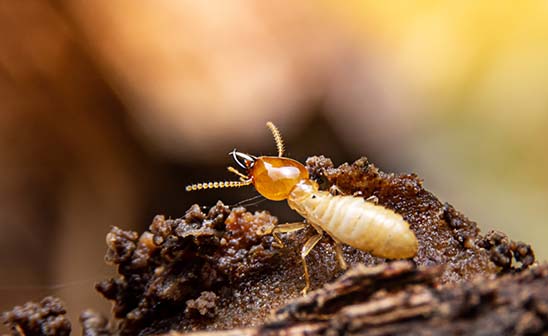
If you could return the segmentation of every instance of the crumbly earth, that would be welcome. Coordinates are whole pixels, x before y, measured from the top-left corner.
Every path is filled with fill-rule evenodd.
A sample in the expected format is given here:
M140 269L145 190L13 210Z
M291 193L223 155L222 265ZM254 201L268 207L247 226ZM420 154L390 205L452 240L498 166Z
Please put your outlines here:
M299 253L303 243L313 232L312 228L281 236L285 246L278 248L270 236L261 234L277 223L277 219L266 212L249 213L242 208L229 209L220 202L206 212L197 205L192 206L183 218L166 220L162 215L155 218L148 231L140 235L114 227L107 237L108 246L107 261L118 266L120 277L101 282L96 288L107 298L113 300L115 317L121 319L120 331L124 334L150 334L171 330L215 330L260 325L270 316L271 311L300 296L304 284ZM378 197L378 204L392 209L399 213L409 222L419 241L419 252L412 260L419 266L445 265L437 280L441 285L504 272L516 272L534 263L534 254L528 245L511 241L503 233L490 233L485 237L480 234L476 224L423 188L421 180L414 174L389 174L381 172L364 158L335 168L329 159L321 156L308 158L306 165L312 178L318 181L322 188L366 198L372 196ZM325 237L306 258L311 272L312 290L332 281L342 274L335 258L331 238ZM375 265L385 263L385 259L374 257L368 253L344 246L344 257L349 264Z
M113 328L106 317L103 316L99 313L91 309L87 309L82 312L79 319L82 326L82 336L108 336L113 334Z
M29 302L21 306L16 306L10 311L2 313L1 320L7 325L14 335L59 336L70 335L71 329L70 321L65 316L66 312L62 302L57 298L49 296L38 303L34 302Z
M123 334L134 334L143 329L148 333L147 325L154 322L157 329L168 330L175 323L185 329L198 328L220 316L215 306L233 296L232 288L246 279L277 264L279 249L273 247L273 237L259 234L261 229L275 225L277 219L264 212L250 213L241 208L231 209L219 202L206 213L197 205L192 206L181 219L166 219L162 216L156 216L148 231L140 235L114 227L107 236L108 251L106 257L107 262L117 265L120 277L100 282L96 287L99 292L115 303L113 309L115 317L122 319L121 330Z
M263 234L277 224L277 218L264 211L251 213L240 207L231 209L220 202L209 210L193 205L182 218L172 219L156 216L148 230L141 234L113 227L107 236L108 251L105 258L107 262L118 267L119 276L99 283L95 287L106 298L112 301L114 317L119 321L113 332L107 320L90 312L81 316L86 335L107 335L112 332L124 335L151 335L173 330L184 331L230 329L263 325L272 316L271 312L300 297L304 282L300 253L303 243L315 231L311 228L281 236L285 246L279 247L270 235ZM418 254L411 260L413 266L438 269L434 286L453 284L479 277L488 278L503 273L518 273L534 263L534 253L529 245L511 240L504 234L497 232L481 235L475 222L471 221L447 203L443 203L422 187L422 181L414 174L388 174L380 171L365 158L335 168L330 159L320 156L308 158L306 165L312 179L317 180L322 189L367 198L374 195L378 200L378 204L400 213L409 223L419 242ZM336 280L342 273L337 262L331 237L325 236L307 257L313 290ZM385 264L387 260L375 257L366 252L343 245L344 258L350 266L369 266Z

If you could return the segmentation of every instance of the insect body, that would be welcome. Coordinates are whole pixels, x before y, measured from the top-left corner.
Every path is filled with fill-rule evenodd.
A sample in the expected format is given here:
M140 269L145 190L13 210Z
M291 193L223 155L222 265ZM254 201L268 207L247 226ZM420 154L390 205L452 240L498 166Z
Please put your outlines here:
M409 258L415 256L418 245L414 233L410 230L409 225L400 215L389 209L366 201L362 197L346 196L334 196L325 191L319 191L316 182L309 180L304 180L297 184L293 189L288 199L289 206L312 223L314 223L336 240L361 250L367 251L376 256L393 259L402 258Z
M267 125L273 133L278 150L278 156L265 156L257 157L235 151L231 152L236 163L248 172L244 175L231 166L227 169L240 177L240 181L214 182L196 184L187 186L187 191L213 188L236 187L252 184L261 195L270 200L287 200L290 207L296 211L306 219L307 223L300 222L277 225L270 232L279 244L284 246L277 233L293 232L304 228L309 225L313 226L317 233L306 241L301 251L306 285L302 293L306 293L310 286L309 274L305 258L322 237L324 232L333 238L338 261L342 269L347 268L343 258L340 243L346 244L358 249L367 251L376 256L394 259L415 257L418 247L417 239L402 216L389 209L365 200L361 197L347 196L334 196L325 191L320 191L316 182L310 179L307 169L299 162L283 156L284 147L279 130L269 121Z

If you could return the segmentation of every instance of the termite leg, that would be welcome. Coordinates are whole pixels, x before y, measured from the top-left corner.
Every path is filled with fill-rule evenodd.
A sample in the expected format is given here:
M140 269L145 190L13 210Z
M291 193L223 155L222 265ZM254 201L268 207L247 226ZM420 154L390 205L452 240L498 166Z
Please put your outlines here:
M335 251L336 257L338 261L339 265L342 270L346 270L348 266L347 265L346 261L344 259L344 255L343 255L341 243L337 241L335 241Z
M335 184L329 187L329 193L335 196L340 195L345 195L339 187Z
M265 234L272 234L272 235L276 241L278 246L280 247L284 247L284 245L278 234L281 233L286 233L298 231L305 228L307 224L303 222L295 222L293 223L287 223L278 225L273 228L270 232L266 232Z
M17 331L19 336L26 336L26 335L22 327L18 324L15 325L15 330Z
M367 202L372 202L370 203L378 204L379 200L377 196L372 195L367 198L366 199Z
M302 248L301 252L301 256L303 264L304 273L305 279L306 284L302 291L301 290L302 295L306 295L310 287L310 279L307 265L306 261L306 257L310 252L322 238L323 234L322 232L318 232L317 234L309 238L305 243Z

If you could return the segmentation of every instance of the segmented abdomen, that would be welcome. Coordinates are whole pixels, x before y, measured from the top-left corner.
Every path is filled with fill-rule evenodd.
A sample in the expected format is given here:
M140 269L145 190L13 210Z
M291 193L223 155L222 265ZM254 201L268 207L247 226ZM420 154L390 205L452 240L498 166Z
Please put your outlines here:
M308 213L308 217L334 238L339 241L359 249L367 251L376 256L395 259L400 258L409 258L416 255L418 247L417 239L402 216L387 208L365 201L362 197L344 196L333 196L327 192L320 191L315 193L316 198L309 198L303 201L303 209Z

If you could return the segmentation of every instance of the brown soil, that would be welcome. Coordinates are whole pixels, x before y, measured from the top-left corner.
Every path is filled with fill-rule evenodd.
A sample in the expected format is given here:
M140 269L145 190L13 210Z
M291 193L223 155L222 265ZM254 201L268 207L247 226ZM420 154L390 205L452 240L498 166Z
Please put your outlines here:
M304 285L300 251L304 241L314 232L311 228L281 236L285 246L278 247L271 236L262 234L277 223L277 218L266 212L251 213L240 207L231 209L220 202L209 210L193 205L182 218L172 219L156 216L148 230L141 234L113 227L107 237L107 262L118 267L118 277L100 282L96 287L101 294L114 303L113 313L121 323L112 331L106 320L88 312L82 315L85 333L101 335L113 332L127 335L155 334L170 331L214 330L264 326L255 330L273 330L271 311L279 309L274 319L286 326L300 308L309 313L317 291L302 299L300 292ZM388 274L416 274L403 280L404 284L419 283L430 288L447 286L480 277L485 279L501 274L521 272L534 263L534 255L529 245L512 241L502 233L492 232L482 236L476 224L423 188L421 180L414 174L388 174L380 171L364 158L335 168L330 160L321 156L308 158L306 164L312 178L319 182L322 188L366 198L376 195L379 205L390 208L399 213L408 221L419 242L419 251L412 260L395 265L397 272ZM333 242L326 236L307 257L313 290L335 281L342 273L335 258ZM373 257L369 253L343 246L344 257L348 264L356 267L382 265L381 273L392 269L385 259ZM358 301L371 296L374 291L390 290L390 275L383 281L376 280L373 287L353 294ZM342 307L333 304L332 311L321 311L320 315L333 313ZM29 323L20 319L17 325L22 328ZM12 315L8 315L8 323L15 323ZM402 283L401 277L395 283ZM353 269L345 277L351 276Z

